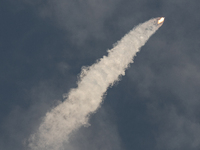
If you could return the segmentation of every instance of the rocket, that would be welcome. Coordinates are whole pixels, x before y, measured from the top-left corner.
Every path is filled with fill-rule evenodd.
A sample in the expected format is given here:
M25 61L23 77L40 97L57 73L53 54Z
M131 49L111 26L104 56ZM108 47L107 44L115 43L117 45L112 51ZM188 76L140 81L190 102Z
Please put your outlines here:
M158 18L157 24L160 25L162 25L164 22L165 18L163 17L159 17L161 18Z

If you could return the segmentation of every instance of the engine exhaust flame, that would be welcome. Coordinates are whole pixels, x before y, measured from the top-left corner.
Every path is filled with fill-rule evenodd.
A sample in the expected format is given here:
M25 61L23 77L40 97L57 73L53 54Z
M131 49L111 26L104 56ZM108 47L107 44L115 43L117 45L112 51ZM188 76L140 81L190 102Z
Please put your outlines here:
M165 18L163 17L162 17L158 20L157 24L159 24L163 23Z

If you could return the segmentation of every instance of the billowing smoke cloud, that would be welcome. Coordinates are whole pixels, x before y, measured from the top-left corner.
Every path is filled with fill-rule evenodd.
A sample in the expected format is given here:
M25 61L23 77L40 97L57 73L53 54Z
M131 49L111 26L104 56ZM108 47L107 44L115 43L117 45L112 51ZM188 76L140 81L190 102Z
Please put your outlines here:
M157 22L159 18L155 18L148 21L138 26L132 30L126 35L116 44L114 48L108 51L108 56L105 56L92 66L88 67L83 67L78 83L78 87L76 89L72 89L67 96L66 100L46 114L37 132L30 137L30 141L29 146L32 150L55 150L62 149L62 143L67 141L71 133L76 130L80 127L88 124L88 119L90 114L95 112L99 108L101 103L102 103L103 97L108 87L113 85L117 81L119 80L119 76L125 75L125 69L128 68L129 64L133 62L133 58L139 50L145 43L149 38L161 25L160 23L158 26Z

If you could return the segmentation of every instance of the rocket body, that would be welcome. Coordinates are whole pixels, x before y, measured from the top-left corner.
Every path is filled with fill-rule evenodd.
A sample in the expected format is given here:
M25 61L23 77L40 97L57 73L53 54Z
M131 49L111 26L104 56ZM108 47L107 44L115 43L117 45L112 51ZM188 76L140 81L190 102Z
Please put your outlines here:
M162 25L164 22L165 18L163 17L159 17L157 23L158 25Z

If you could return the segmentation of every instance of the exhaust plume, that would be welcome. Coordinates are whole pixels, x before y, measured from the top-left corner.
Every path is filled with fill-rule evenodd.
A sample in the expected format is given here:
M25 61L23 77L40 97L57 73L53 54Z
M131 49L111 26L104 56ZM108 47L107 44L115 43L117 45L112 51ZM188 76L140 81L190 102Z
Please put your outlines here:
M114 48L108 51L108 56L104 56L96 63L89 67L83 67L80 76L78 83L78 87L70 91L66 100L54 108L49 112L47 112L37 132L31 135L29 139L29 145L28 145L31 150L62 150L62 143L67 141L71 133L76 130L80 127L88 124L88 119L91 113L94 113L100 106L103 100L103 96L107 90L108 87L112 85L119 80L119 76L125 75L125 69L128 68L129 64L133 62L133 58L139 50L146 42L155 32L162 24L157 22L162 18L158 17L150 20L144 23L139 25L133 29L127 34L116 44Z

